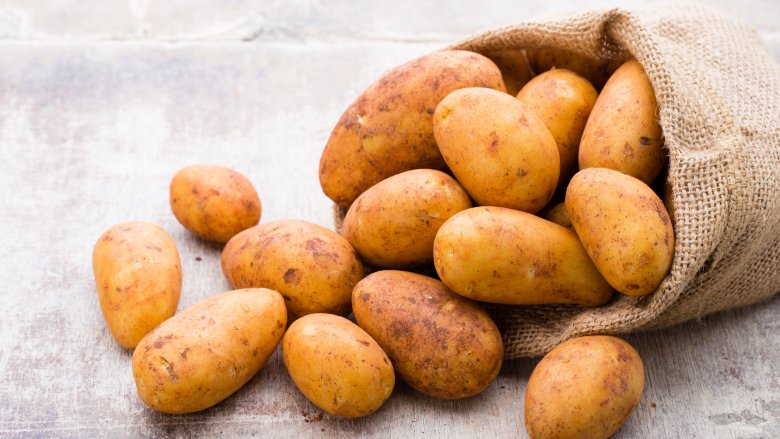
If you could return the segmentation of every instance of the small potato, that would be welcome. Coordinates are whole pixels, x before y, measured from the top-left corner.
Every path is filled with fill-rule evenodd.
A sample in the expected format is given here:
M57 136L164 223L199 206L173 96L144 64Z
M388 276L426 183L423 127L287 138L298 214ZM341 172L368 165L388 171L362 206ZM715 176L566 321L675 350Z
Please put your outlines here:
M642 67L638 62L631 60L622 65L610 78L596 101L582 136L579 151L579 164L581 169L592 168L607 168L616 170L640 179L649 186L662 170L665 160L663 145L662 130L659 123L657 105L652 86Z
M282 337L286 326L286 313L283 300L277 292L265 289L246 289L226 292L209 298L189 308L158 326L141 341L133 354L132 365L137 390L142 400L155 410L176 414L189 413L206 409L222 401L241 387L261 369L272 354Z
M439 171L426 169L418 169L395 175L373 186L361 195L352 205L344 218L342 234L354 247L365 261L376 266L390 268L413 267L431 263L434 238L439 227L450 217L460 211L471 207L471 201L467 193L452 177Z
M549 221L564 227L574 232L574 229L565 206L565 203L562 202L557 204L548 210L543 217Z
M610 169L590 168L581 171L574 176L567 189L565 204L575 230L587 252L604 278L619 292L633 296L647 295L655 291L670 269L674 250L674 234L671 221L662 201L648 186L635 178Z
M552 69L566 69L576 73L585 78L598 89L603 86L611 74L618 66L611 62L600 61L568 50L548 47L533 49L526 50L526 56L531 67L534 72L541 74Z
M262 224L241 232L229 241L222 253L222 269L233 288L263 287L279 291L284 298L290 321L307 314L322 312L344 315L349 314L351 293L354 286L364 275L363 266L354 249L344 238L334 232L317 225L298 220L282 220Z
M143 222L130 222L117 225L109 229L98 240L93 251L93 269L100 304L105 321L113 336L122 347L133 349L145 335L163 321L174 315L179 301L182 283L181 265L178 251L174 242L164 230L154 224Z
M537 76L524 86L517 95L518 99L539 116L555 139L560 157L560 171L559 185L565 185L573 174L578 170L578 150L581 137L592 108L598 96L597 92L590 82L573 72L563 69L553 69Z
M261 214L261 203L257 193L249 180L239 173L220 166L210 165L193 165L181 169L173 178L170 185L170 203L171 209L177 219L187 230L204 239L224 243L241 231L258 224Z
M501 71L503 80L508 94L515 96L526 83L534 76L526 57L526 50L522 49L507 49L492 52L484 53L484 55L493 61Z
M505 91L500 70L488 58L472 52L459 50L445 50L432 53L404 64L385 74L373 84L346 110L331 134L321 158L319 172L321 185L326 195L341 207L347 208L365 190L388 177L411 169L426 168L444 170L446 167L433 135L431 117L437 104L452 91L466 87L485 87Z
M481 205L501 206L534 213L546 205L554 193L558 180L560 168L560 160L555 140L541 119L522 102L512 96L494 90L482 88L464 88L451 93L437 106L433 116L434 135L444 158L457 179L476 202Z
M499 207L477 207L457 213L441 227L434 241L434 264L442 282L459 295L480 301L516 305L557 304L579 304L585 306L597 306L606 303L612 296L613 290L596 269L574 233L566 228L527 213Z
M549 352L539 363L530 376L525 393L525 427L531 439L570 439L580 438L607 439L620 428L640 401L644 386L644 369L642 361L637 352L627 343L619 338L608 336L586 336L567 341Z
M379 409L392 393L395 382L395 374L390 361L380 346L363 330L347 319L330 314L310 314L295 321L285 334L282 344L283 360L292 380L300 391L317 406L334 415L353 418L369 415Z
M486 389L497 376L503 360L503 344L499 331L487 313L474 302L456 295L437 280L414 273L387 270L376 272L368 276L355 287L352 299L355 318L360 326L382 347L392 361L398 375L412 387L430 396L445 399L458 399L474 396Z

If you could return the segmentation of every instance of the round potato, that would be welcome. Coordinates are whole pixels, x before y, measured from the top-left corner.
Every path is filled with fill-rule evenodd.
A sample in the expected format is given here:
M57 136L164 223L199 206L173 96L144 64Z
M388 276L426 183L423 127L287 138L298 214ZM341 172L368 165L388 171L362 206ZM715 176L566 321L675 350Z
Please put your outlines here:
M390 358L399 376L412 387L430 396L446 399L456 399L474 396L487 388L497 376L503 360L503 344L499 331L487 313L475 303L453 293L439 281L419 274L390 270L376 272L368 276L355 287L352 299L355 318L360 326L379 343Z
M341 207L347 208L365 190L388 177L408 170L420 168L445 169L445 165L433 135L431 117L437 104L452 91L466 87L488 87L505 92L501 73L494 63L484 56L472 52L457 50L447 50L432 53L399 66L384 75L367 89L345 112L332 132L321 158L319 171L321 185L325 194Z
M562 226L574 232L574 229L565 206L564 201L555 205L547 211L543 217L549 221Z
M433 116L434 134L442 154L456 178L476 202L481 205L502 206L534 213L546 205L554 193L558 181L560 160L555 140L541 119L522 102L510 95L486 88L464 88L451 93L437 106Z
M578 170L578 150L581 137L592 108L598 96L597 92L590 82L573 72L563 69L553 69L537 76L525 85L517 95L517 98L538 115L546 125L556 142L560 159L560 173L559 184L565 185L573 174Z
M582 136L579 149L579 164L581 169L592 168L607 168L616 170L637 178L649 185L659 174L665 162L662 133L658 118L658 109L652 86L642 67L638 62L631 60L622 65L610 78L595 103Z
M450 217L460 211L471 207L471 201L468 195L452 177L439 171L426 169L418 169L395 175L373 186L358 197L345 216L341 233L350 242L365 261L376 266L390 268L413 267L431 263L434 238L439 227Z
M239 173L224 167L212 165L193 165L184 168L175 174L170 185L170 203L171 209L177 219L187 230L204 239L224 243L241 231L258 224L261 214L261 203L257 193L249 180Z
M188 413L203 410L220 402L236 391L257 373L271 356L282 337L286 326L286 313L283 300L277 292L265 289L246 289L226 292L209 298L189 308L158 326L140 342L133 355L132 365L137 390L142 400L155 410L175 414Z
M262 224L241 232L229 241L222 253L222 269L233 288L263 287L279 291L284 298L290 321L307 314L323 312L344 315L349 314L351 293L354 286L364 275L363 266L354 249L344 238L334 232L317 225L298 220L282 220Z
M363 330L347 319L330 314L310 314L297 320L290 326L283 339L282 345L283 361L295 385L309 400L322 409L334 415L346 417L359 417L368 415L379 409L392 393L395 382L394 370L388 357L378 344Z
M606 439L619 429L640 401L644 386L644 369L642 361L637 352L627 343L619 338L608 336L587 336L570 340L556 347L541 360L530 376L525 393L525 427L531 439L555 439L580 438Z
M585 306L596 306L606 303L614 292L592 263L575 234L566 228L527 213L499 207L477 207L460 212L451 218L440 228L434 242L434 264L442 282L459 295L479 301L518 305L551 304L579 304Z
M567 188L565 204L575 230L588 254L601 274L615 289L624 294L634 296L646 295L655 291L670 269L674 250L674 234L671 221L662 201L647 185L637 179L614 170L602 168L589 168L576 174Z
M182 283L181 265L178 251L174 242L164 230L154 224L143 222L130 222L117 225L109 229L98 240L93 251L93 268L100 306L109 330L120 345L129 349L134 348L145 335L163 321L174 315L179 301Z

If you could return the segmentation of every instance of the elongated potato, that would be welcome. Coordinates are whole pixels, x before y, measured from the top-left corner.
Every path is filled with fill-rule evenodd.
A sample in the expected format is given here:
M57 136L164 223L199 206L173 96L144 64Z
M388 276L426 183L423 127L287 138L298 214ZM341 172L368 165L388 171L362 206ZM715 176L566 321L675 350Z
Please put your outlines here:
M605 303L611 298L613 291L591 262L576 235L566 228L527 213L499 207L476 207L456 214L441 227L434 242L434 264L442 282L459 295L479 301L518 305L549 304L579 304L585 306L597 306Z
M144 222L130 222L117 225L106 231L95 244L93 255L93 267L99 302L109 330L120 345L126 348L134 348L145 335L163 321L174 315L179 301L182 283L181 265L178 251L174 242L163 229L153 224Z
M309 314L293 323L285 334L282 344L283 360L292 380L296 386L309 400L322 409L334 415L346 417L359 417L368 415L379 409L392 393L395 382L395 375L390 360L382 349L364 330L345 318L329 314Z
M619 338L608 336L587 336L570 340L556 347L541 360L530 376L526 390L524 407L526 429L531 439L577 439L581 438L606 439L617 431L640 402L644 387L644 369L642 361L637 352L627 343Z
M573 174L578 170L578 150L581 137L591 111L598 95L595 89L588 80L566 69L553 69L537 76L525 85L517 95L517 98L538 115L548 128L556 142L560 159L560 172L559 185L565 185Z
M284 298L290 321L307 314L322 312L344 315L349 314L352 288L364 275L363 266L354 249L344 238L334 232L317 225L298 220L280 220L259 225L241 232L229 241L222 253L222 269L233 288L250 288L255 287L270 288L279 292Z
M613 170L601 168L591 168L580 171L572 179L566 191L566 207L574 227L588 254L602 275L615 289L624 294L635 296L647 295L655 291L670 269L674 250L674 235L672 223L662 201L647 185L635 178Z
M497 376L503 360L503 344L499 331L487 313L474 302L456 295L437 280L414 273L387 270L373 273L356 285L352 299L355 318L360 326L377 341L391 359L398 375L413 388L434 397L446 399L457 399L473 396L485 390Z
M344 218L342 234L354 247L364 260L376 266L390 268L412 267L431 263L434 238L439 227L454 214L472 206L467 192L451 177L437 170L419 169L395 175L373 186L361 195L352 205Z
M488 58L472 52L455 50L446 50L432 53L404 64L388 72L373 84L346 110L331 134L320 161L320 182L325 194L341 207L347 207L364 191L385 178L411 169L426 168L444 170L446 166L438 149L433 135L431 117L437 104L450 92L465 87L488 87L505 92L500 70Z
M541 119L523 103L510 95L486 88L464 88L451 93L437 106L433 116L434 135L444 158L457 180L479 205L502 206L534 213L546 205L554 193L558 180L560 168L560 160L555 140Z
M664 165L665 157L661 127L659 123L657 105L652 86L642 67L637 61L631 60L622 65L610 78L596 101L582 136L579 151L579 161L580 169L591 168L607 168L616 170L637 178L649 185L658 176Z
M200 411L219 403L240 388L262 368L282 338L286 325L286 312L282 297L275 291L264 289L246 289L226 292L202 301L161 324L140 342L133 355L133 372L138 393L146 404L158 411L177 414Z

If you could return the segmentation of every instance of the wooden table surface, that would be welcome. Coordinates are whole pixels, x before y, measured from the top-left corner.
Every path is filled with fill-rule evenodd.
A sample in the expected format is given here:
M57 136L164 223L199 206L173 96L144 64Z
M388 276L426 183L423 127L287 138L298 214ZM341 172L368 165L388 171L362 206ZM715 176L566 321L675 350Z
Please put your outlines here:
M254 379L223 403L201 413L183 416L161 415L144 406L135 393L129 352L118 347L107 330L98 305L91 268L91 250L98 236L113 223L144 219L161 225L176 241L182 258L184 281L179 310L230 287L220 270L220 246L195 239L176 222L168 207L168 182L179 167L198 162L224 164L251 178L263 200L263 221L293 217L331 226L331 205L318 186L317 160L331 129L347 105L384 70L477 31L521 21L575 5L593 6L597 2L560 2L502 1L491 3L399 0L373 5L346 1L219 1L73 0L54 2L0 0L0 229L2 233L0 308L0 437L400 437L526 437L522 422L524 388L537 359L506 362L496 382L484 394L465 401L440 401L426 397L401 384L380 412L359 420L337 419L316 409L292 385L277 353ZM728 312L658 332L628 334L627 338L639 351L646 364L646 390L640 405L616 438L780 438L780 296L764 304ZM720 0L713 3L758 28L776 58L780 58L780 4L775 0L756 1Z

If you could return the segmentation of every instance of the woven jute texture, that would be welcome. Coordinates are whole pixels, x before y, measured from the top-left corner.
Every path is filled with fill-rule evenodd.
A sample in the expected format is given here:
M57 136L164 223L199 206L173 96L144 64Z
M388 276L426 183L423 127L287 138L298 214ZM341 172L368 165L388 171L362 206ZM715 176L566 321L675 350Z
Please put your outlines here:
M508 49L564 48L605 62L633 57L643 65L656 93L661 124L669 154L669 176L674 192L676 247L671 271L655 293L639 298L620 295L603 307L588 309L572 306L488 306L504 337L506 358L542 355L571 337L596 334L619 334L637 330L656 329L701 317L714 312L749 305L769 298L780 291L780 67L775 63L753 29L702 5L674 3L627 10L611 9L492 30L470 38L451 47L485 53Z

